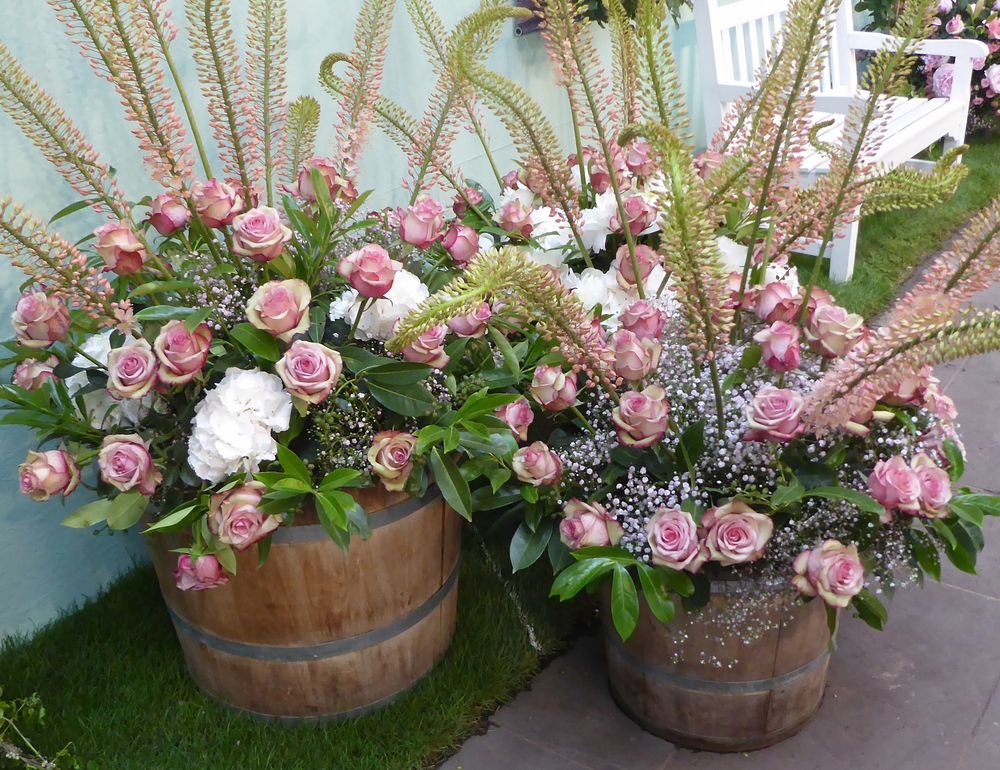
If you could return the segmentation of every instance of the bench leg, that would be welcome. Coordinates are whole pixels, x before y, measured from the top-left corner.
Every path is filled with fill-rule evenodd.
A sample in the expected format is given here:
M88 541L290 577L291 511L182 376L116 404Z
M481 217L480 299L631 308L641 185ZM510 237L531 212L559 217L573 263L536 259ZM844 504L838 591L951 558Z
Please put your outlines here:
M845 282L850 280L853 274L855 261L859 224L857 220L846 227L827 249L827 255L831 259L830 270L830 278L835 282Z

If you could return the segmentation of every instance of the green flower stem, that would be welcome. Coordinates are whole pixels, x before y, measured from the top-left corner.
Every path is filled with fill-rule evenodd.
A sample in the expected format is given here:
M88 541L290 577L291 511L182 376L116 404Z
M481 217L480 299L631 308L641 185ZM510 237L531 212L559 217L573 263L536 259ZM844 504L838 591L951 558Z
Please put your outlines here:
M350 343L354 337L355 334L360 323L361 318L366 309L369 302L369 298L361 298L361 303L360 301L358 312L354 320L347 337L345 343Z
M585 427L592 435L596 435L597 431L581 412L577 406L573 405L568 408L574 415Z

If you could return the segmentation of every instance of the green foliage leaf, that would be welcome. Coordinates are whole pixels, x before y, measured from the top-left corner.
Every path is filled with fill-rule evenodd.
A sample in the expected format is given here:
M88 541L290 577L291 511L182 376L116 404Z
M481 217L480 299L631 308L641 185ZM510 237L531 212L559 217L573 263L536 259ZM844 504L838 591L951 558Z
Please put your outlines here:
M810 489L805 493L805 497L818 497L826 499L847 501L865 512L881 515L884 513L885 508L870 496L859 491L850 488L830 486L831 487L817 487Z
M867 589L863 589L853 598L852 603L859 617L870 626L878 630L883 630L888 620L888 612L879 599Z
M197 311L193 308L165 305L158 305L145 308L135 313L134 318L137 321L164 321L187 318L186 317Z
M101 498L78 508L71 514L63 519L62 525L74 528L87 528L105 521L110 511L112 503L111 499Z
M575 561L556 576L550 591L550 596L556 596L565 601L575 596L588 585L604 576L617 565L613 560L601 558L592 558Z
M494 344L500 352L504 362L505 367L510 374L519 379L521 374L520 360L515 351L506 337L500 330L490 324L488 331Z
M214 553L220 564L226 571L233 575L237 575L237 562L235 553L231 546L225 545Z
M332 491L343 487L350 486L361 477L361 473L355 469L347 468L339 468L329 473L324 477L319 486L320 491Z
M638 563L638 572L643 592L651 612L661 623L669 623L674 617L676 611L674 603L670 600L668 586L661 571L644 563Z
M436 446L429 455L430 466L433 472L436 483L443 496L450 506L466 519L471 521L472 511L472 501L470 488L452 459L442 454Z
M912 528L906 533L915 558L921 569L927 574L931 575L935 580L940 581L941 577L941 565L939 552L932 538L924 532Z
M633 578L625 566L616 564L612 574L611 607L612 621L622 640L626 640L633 632L638 621L639 606L638 595Z
M129 292L130 297L134 298L162 292L171 292L192 290L196 287L193 281L187 280L167 280L165 281L153 281L142 284L136 287Z
M299 458L297 454L287 447L279 444L277 448L277 458L286 473L303 482L311 489L312 483L312 479L310 471L303 461Z
M806 490L797 480L793 480L793 483L787 486L783 486L777 487L771 498L771 504L774 509L779 510L799 500L806 494Z
M271 362L276 362L281 356L278 344L275 337L266 332L255 327L248 323L240 323L230 331L230 336L251 353L264 361Z
M964 474L964 469L965 463L962 451L958 444L953 439L947 439L942 444L942 450L949 464L949 475L952 481L958 481Z
M405 417L417 417L429 414L434 410L437 403L426 387L416 384L405 384L390 383L380 380L374 381L368 380L366 384L371 395L383 405L395 413Z
M512 567L514 572L525 569L535 563L545 551L554 532L554 528L551 519L543 519L533 532L528 526L526 522L522 522L515 532L510 544L509 553Z
M181 505L173 510L146 529L144 533L163 532L172 532L179 531L195 520L202 512L199 501L192 501Z

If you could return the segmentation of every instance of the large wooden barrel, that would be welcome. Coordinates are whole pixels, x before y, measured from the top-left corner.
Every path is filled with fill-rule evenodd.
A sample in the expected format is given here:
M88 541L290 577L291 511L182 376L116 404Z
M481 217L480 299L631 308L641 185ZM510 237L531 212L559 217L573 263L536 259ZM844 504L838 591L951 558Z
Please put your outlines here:
M418 681L442 657L450 643L455 625L461 520L433 490L422 500L378 489L356 491L355 496L368 513L372 534L366 541L354 536L347 552L329 540L320 525L303 516L293 525L275 531L268 559L259 569L255 547L238 556L238 573L226 586L199 592L177 590L172 574L177 556L168 551L179 544L166 537L148 537L160 586L193 679L210 696L251 714L272 719L323 720L355 716L386 704Z
M663 625L652 616L643 599L636 631L624 644L611 624L607 596L602 611L610 690L620 708L647 731L685 747L722 752L747 751L773 745L797 733L815 714L822 701L830 652L830 637L824 605L818 600L805 604L775 597L773 609L766 609L774 626L750 644L721 630L709 613L734 599L724 586L714 585L708 610L685 615L680 607L672 624Z

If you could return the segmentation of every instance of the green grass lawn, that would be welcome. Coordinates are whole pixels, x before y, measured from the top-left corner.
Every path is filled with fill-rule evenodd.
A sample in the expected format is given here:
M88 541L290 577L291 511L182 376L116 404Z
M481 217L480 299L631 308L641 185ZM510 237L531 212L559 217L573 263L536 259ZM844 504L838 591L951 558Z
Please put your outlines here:
M905 210L872 216L863 220L860 231L856 268L852 281L844 284L833 284L824 276L820 284L831 290L840 303L852 311L870 317L885 309L896 296L899 285L922 260L940 248L960 225L1000 193L1000 135L985 140L973 141L963 160L970 172L952 199L941 207L925 210Z
M386 709L345 723L293 727L254 721L217 704L203 695L186 675L182 656L150 567L140 567L126 575L99 598L45 628L29 642L8 641L0 653L0 679L7 697L40 693L48 712L46 727L35 746L50 753L71 742L83 763L90 761L103 770L252 770L259 767L286 770L397 770L428 767L454 750L496 706L525 686L547 656L559 650L570 636L581 609L550 602L545 598L550 582L547 563L515 577L516 592L535 630L542 653L535 651L506 587L490 569L480 548L468 537L461 568L457 633L445 660L414 689ZM506 567L505 553L495 559Z

